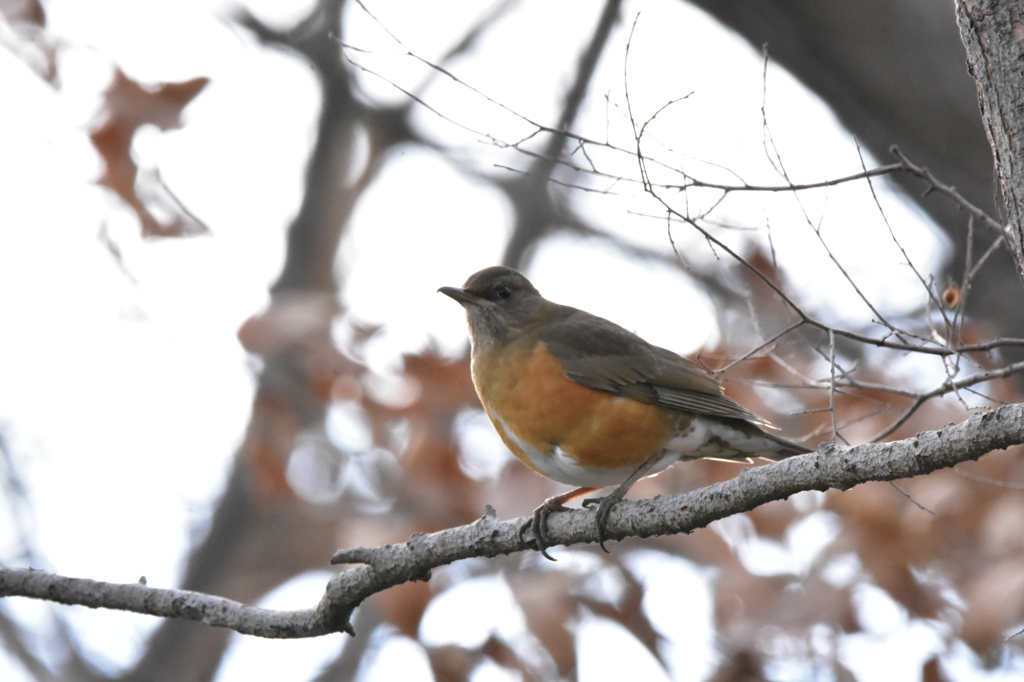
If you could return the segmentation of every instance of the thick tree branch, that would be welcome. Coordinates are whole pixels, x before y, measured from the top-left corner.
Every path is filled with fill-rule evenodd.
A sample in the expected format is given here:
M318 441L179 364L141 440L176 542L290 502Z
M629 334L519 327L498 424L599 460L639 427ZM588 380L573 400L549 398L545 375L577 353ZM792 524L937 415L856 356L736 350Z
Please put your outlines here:
M339 550L331 562L365 564L342 572L330 580L324 597L314 610L274 611L248 606L223 598L189 591L152 588L142 584L117 584L63 577L36 570L0 568L0 596L21 596L95 607L110 608L170 618L187 619L262 637L294 638L318 636L335 632L354 633L349 619L355 607L375 593L409 581L429 579L431 569L470 557L492 557L531 549L528 541L520 540L518 530L527 519L498 520L492 508L475 523L427 535L418 533L406 543L382 547ZM846 449L826 445L814 453L744 470L733 479L684 494L622 502L613 509L608 521L608 536L614 540L691 532L718 520L808 490L848 489L863 482L909 478L978 458L987 453L1024 443L1024 404L1015 404L973 415L968 421L897 442L866 444ZM548 531L556 544L596 543L598 538L591 510L577 510L552 515Z

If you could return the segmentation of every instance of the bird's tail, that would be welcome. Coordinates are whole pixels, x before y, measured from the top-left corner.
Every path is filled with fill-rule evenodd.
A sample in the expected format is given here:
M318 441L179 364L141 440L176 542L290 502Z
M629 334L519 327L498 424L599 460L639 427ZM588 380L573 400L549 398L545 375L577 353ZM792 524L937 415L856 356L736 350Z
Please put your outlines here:
M754 458L778 460L815 451L803 445L783 438L763 429L759 425L746 420L736 419L724 420L707 420L704 425L707 430L707 444L691 454L689 458L707 458L729 460L750 460Z
M768 458L775 460L782 459L798 455L814 452L815 450L798 443L791 441L776 435L769 432L763 432L764 437L772 441L779 446L776 453L768 455Z

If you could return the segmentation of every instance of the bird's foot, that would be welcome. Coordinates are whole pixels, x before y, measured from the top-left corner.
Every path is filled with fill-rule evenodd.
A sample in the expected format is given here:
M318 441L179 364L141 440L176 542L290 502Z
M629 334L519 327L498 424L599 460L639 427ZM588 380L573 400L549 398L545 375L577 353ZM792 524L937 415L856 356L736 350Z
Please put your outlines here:
M532 519L519 528L519 541L526 542L524 534L528 528L532 531L535 548L548 560L557 561L554 557L547 553L546 549L554 544L550 540L547 530L547 521L549 516L552 512L569 511L557 496L547 500L534 510Z
M618 502L622 500L626 490L617 489L605 496L594 498L587 498L582 501L582 505L585 507L597 506L595 517L597 525L597 529L599 545L604 552L611 553L606 547L604 542L608 539L607 532L607 520L611 510Z

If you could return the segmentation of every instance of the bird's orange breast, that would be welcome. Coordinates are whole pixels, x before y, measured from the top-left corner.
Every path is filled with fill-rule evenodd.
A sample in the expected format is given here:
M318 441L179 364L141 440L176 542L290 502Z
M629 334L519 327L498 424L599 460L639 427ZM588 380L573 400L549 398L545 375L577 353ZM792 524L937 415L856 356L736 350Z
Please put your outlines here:
M541 471L520 444L526 444L542 456L555 456L556 448L565 456L585 467L607 470L638 466L660 452L676 431L678 415L660 407L584 386L568 378L561 364L542 341L535 344L514 343L499 350L493 347L483 352L475 352L473 360L473 380L484 407L504 442L516 456L533 469Z

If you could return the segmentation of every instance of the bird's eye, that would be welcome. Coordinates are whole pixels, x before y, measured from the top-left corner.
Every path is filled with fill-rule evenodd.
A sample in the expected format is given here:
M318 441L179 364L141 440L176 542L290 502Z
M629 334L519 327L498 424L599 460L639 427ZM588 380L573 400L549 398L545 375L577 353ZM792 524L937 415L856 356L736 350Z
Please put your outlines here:
M507 286L500 286L496 291L497 296L502 299L507 299L512 295L512 290Z

